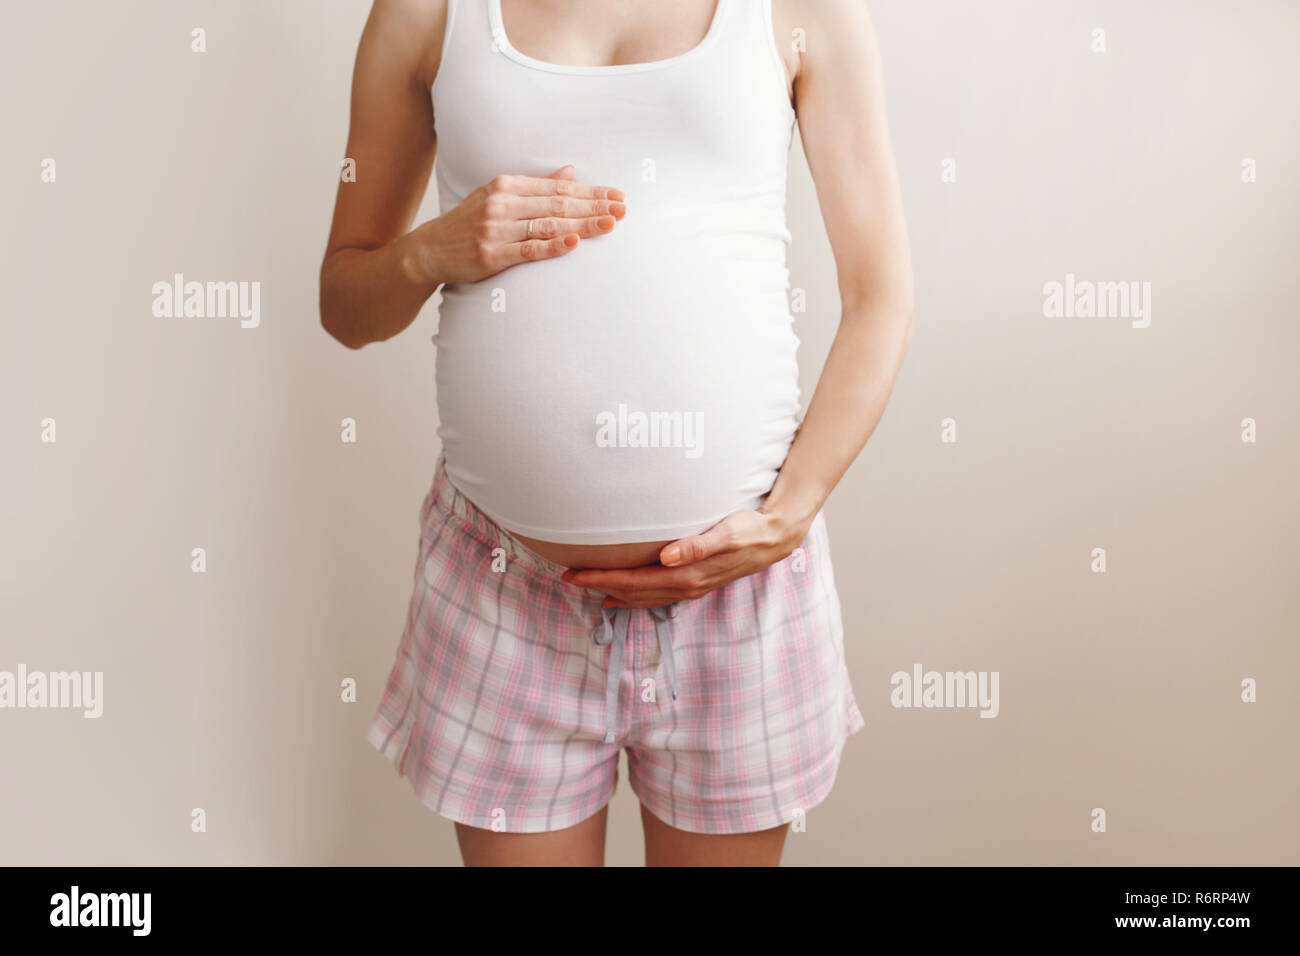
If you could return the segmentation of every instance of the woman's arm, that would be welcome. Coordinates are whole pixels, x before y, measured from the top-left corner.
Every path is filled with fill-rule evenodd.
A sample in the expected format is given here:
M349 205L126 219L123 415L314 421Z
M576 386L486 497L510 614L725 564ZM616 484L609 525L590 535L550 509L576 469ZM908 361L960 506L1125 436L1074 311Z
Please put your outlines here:
M795 84L799 128L836 263L842 311L839 327L806 415L770 495L760 510L788 528L798 544L830 493L865 444L881 418L912 336L913 274L897 172L886 119L880 59L874 32L863 0L806 0L797 4L777 4L776 24L805 27L807 48L800 58Z
M564 255L577 248L581 239L608 234L625 214L624 193L614 188L574 183L571 165L543 177L500 175L472 192L456 207L412 230L411 225L427 187L436 149L430 88L439 66L446 16L447 0L375 0L359 46L354 74L347 156L356 162L356 182L340 182L332 227L321 271L320 306L322 326L346 347L357 348L395 336L411 324L430 295L444 282L474 282L518 264Z
M421 231L408 232L428 184L436 147L426 69L435 68L444 28L448 0L376 0L361 38L354 69L351 100L351 117L346 156L356 163L356 182L339 182L332 226L321 271L320 306L322 326L350 349L392 337L407 327L439 284L424 260Z
M565 581L609 594L606 606L651 607L699 596L787 557L806 536L814 517L879 422L911 339L913 302L912 272L898 179L885 116L879 53L863 0L774 0L774 19L778 36L789 37L796 26L806 31L806 50L789 54L800 131L835 259L843 311L838 330L808 410L770 494L760 510L735 513L706 532L666 545L659 558L665 567L565 573Z

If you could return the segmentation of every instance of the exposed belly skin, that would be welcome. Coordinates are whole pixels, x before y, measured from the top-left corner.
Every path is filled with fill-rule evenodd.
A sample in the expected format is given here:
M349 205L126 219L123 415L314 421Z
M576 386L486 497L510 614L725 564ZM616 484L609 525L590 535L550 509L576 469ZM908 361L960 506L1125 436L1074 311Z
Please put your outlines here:
M515 534L512 535L531 550L550 561L575 569L623 569L658 564L660 551L669 541L605 545L574 545L545 542Z

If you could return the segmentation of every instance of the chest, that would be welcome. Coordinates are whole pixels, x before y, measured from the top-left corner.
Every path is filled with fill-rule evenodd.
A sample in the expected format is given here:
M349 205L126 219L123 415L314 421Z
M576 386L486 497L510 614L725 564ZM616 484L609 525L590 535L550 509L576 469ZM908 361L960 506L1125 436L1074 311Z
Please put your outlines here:
M533 59L573 66L599 67L651 62L675 57L697 46L708 33L719 0L659 0L655 2L612 2L608 0L579 0L575 3L559 4L544 0L492 0L499 3L503 25L514 47Z

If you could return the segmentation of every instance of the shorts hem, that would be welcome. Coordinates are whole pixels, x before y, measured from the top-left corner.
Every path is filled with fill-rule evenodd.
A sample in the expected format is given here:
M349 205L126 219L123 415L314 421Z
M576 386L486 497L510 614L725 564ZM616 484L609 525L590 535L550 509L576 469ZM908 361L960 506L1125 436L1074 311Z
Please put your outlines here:
M459 805L439 807L426 793L420 782L400 766L400 761L406 746L406 737L395 736L384 746L389 735L379 724L372 724L367 736L368 742L392 764L400 777L405 778L422 805L443 818L455 823L483 830L491 830L491 826L484 826L482 816L468 813ZM560 815L555 813L549 826L543 821L530 821L521 826L510 826L508 822L499 832L520 834L557 832L577 825L589 819L607 807L617 790L617 776L608 791L590 811L579 810Z
M792 823L792 819L776 813L757 813L750 815L739 813L726 813L727 820L714 824L700 825L694 817L683 821L679 812L677 823L673 822L665 803L654 797L647 799L647 795L655 793L655 786L633 776L628 783L643 806L665 825L684 832L708 835L734 835L757 832ZM857 721L850 721L827 762L832 762L834 768L825 783L813 791L806 800L800 801L799 809L806 812L821 804L829 795L837 778L843 751L849 739L864 728L860 716ZM751 821L739 826L731 822L738 819ZM678 796L676 803L688 802Z

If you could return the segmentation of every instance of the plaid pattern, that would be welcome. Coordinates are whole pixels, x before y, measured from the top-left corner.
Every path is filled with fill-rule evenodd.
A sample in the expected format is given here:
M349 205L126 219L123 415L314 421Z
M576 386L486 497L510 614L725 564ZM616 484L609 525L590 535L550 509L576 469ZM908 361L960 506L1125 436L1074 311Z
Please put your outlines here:
M674 702L664 679L660 648L649 611L633 609L619 685L614 744L604 744L606 671L611 649L592 640L601 627L601 594L560 582L562 567L540 557L498 527L452 486L441 463L421 510L421 538L407 625L369 734L370 742L396 764L423 802L444 817L472 826L510 832L542 832L570 827L602 809L615 791L619 749L628 750L630 784L641 802L660 819L681 830L717 834L751 832L787 823L825 798L832 786L845 740L863 727L844 665L841 621L823 517L819 514L802 548L783 561L700 598L674 605L669 627L679 696Z

